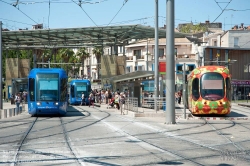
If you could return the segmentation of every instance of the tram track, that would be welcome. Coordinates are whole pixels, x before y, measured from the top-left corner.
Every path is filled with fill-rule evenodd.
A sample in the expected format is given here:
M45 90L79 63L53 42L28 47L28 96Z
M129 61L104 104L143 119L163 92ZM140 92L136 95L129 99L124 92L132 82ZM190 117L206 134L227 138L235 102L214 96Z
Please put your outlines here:
M26 138L30 132L36 122L38 118L36 117L35 119L26 131L23 136L17 144L18 146L16 152L14 154L14 159L13 163L14 161L14 166L17 165L18 161L17 162L18 156L19 154L22 146Z
M206 120L208 125L217 133L223 137L223 140L224 138L228 142L224 144L219 144L216 146L220 146L231 145L235 147L235 150L229 150L227 149L221 152L223 157L226 158L234 159L236 158L240 159L239 158L243 160L250 161L250 159L248 158L246 158L247 153L245 152L249 151L245 149L244 146L241 145L242 141L238 141L236 142L234 141L222 132L220 131L225 129L219 129L214 125L210 123ZM238 121L229 120L230 122L234 124L235 128L238 125L248 130L250 130L250 128L242 125L243 124L238 123Z
M177 151L171 150L165 149L167 148L163 148L159 145L156 145L155 143L148 141L144 139L139 138L140 136L141 135L136 135L130 134L130 133L120 129L109 123L104 120L99 120L101 119L95 116L93 114L92 117L103 123L108 126L113 130L119 133L124 136L130 140L134 142L140 142L140 146L145 147L143 148L150 146L153 148L157 149L159 151L174 157L179 161L186 161L196 165L204 165L200 163L196 161L195 162L195 158L189 158L182 155ZM218 149L215 149L211 147L196 143L193 141L183 138L177 136L177 135L170 133L172 132L168 132L161 130L157 129L149 125L143 124L140 122L138 122L132 121L117 115L117 117L128 120L134 124L148 128L155 130L157 132L145 133L145 135L150 134L158 134L166 136L171 139L178 139L183 143L182 141L186 141L185 142L194 144L198 147L204 147L210 150L219 151ZM96 109L103 112L107 112L96 108L95 108ZM155 157L159 157L156 153L155 156ZM153 164L155 163L151 163L149 164Z
M27 135L22 137L22 140L19 141L17 154L15 156L15 160L10 163L16 165L16 163L21 164L27 162L33 163L45 162L47 161L53 163L57 161L69 161L73 160L75 164L80 165L84 165L85 162L90 162L91 160L87 157L79 157L79 153L76 152L80 149L71 143L78 139L70 140L71 132L81 132L84 128L92 126L98 123L103 124L109 128L116 133L120 134L120 138L119 136L115 138L110 137L100 138L97 137L98 141L97 142L101 139L105 140L104 144L111 143L116 140L122 138L120 143L124 142L125 137L128 141L128 142L132 142L144 149L157 158L164 164L166 160L162 157L162 153L171 156L176 159L170 161L176 162L179 161L190 164L195 165L205 165L201 161L202 157L188 156L180 150L163 146L149 137L154 137L163 138L170 142L174 141L178 144L192 145L192 149L202 150L203 148L213 152L212 154L205 157L211 157L219 156L228 152L216 146L220 146L224 144L216 144L208 145L191 138L194 138L196 134L203 134L200 132L195 132L189 133L190 137L185 134L180 134L180 131L185 131L182 129L174 129L168 130L164 129L159 126L152 125L119 115L112 115L112 117L118 118L122 120L126 125L132 124L153 132L146 132L137 134L133 134L125 128L124 128L114 124L120 121L111 121L107 118L111 117L111 113L107 111L101 110L97 108L92 108L98 111L93 111L85 109L79 106L80 107L76 107L79 112L84 112L85 115L83 117L71 119L66 119L66 117L59 117L59 123L49 127L44 127L39 129L35 129L31 127L30 131L26 130ZM30 138L26 139L30 132L40 132L48 130L53 130L54 127L58 127L61 126L61 130L54 133L48 136L52 136L57 135L64 138L64 141L59 141L60 143L64 142L70 153L67 157L66 155L54 154L36 151L30 151L30 153L34 153L39 154L45 156L50 156L51 158L46 157L41 160L33 160L29 161L25 160L19 160L19 155L22 151L22 145L27 146L33 146L33 142L29 143L29 141L37 138ZM190 129L196 129L202 130L202 126L203 127L209 126L213 130L207 130L210 132L214 131L225 139L221 130L223 130L237 125L233 122L230 123L231 125L219 129L214 126L210 126L209 123L204 120L204 123L197 125L192 128L188 127L185 130ZM87 117L92 119L85 120L80 126L70 124L77 123ZM46 139L47 136L40 135L39 139ZM225 144L233 145L235 143L228 141ZM124 158L131 158L135 156L124 156ZM182 150L184 151L188 151L190 147ZM238 147L234 147L240 151L240 146ZM98 112L101 112L105 114L98 114ZM26 150L27 154L29 152L27 148ZM142 153L137 155L146 155ZM33 126L37 122L33 122ZM80 141L84 141L87 139L83 139ZM157 150L153 152L151 149ZM157 164L153 162L149 164ZM40 140L38 143L42 141ZM90 145L94 146L93 144Z
M35 119L31 122L27 123L27 124L31 123L27 129L23 132L22 131L23 135L19 138L11 142L17 144L13 146L16 150L14 151L8 152L8 155L13 155L13 159L11 160L10 158L8 159L4 162L0 162L1 163L11 163L9 164L14 165L30 162L28 163L37 162L52 161L50 162L61 160L67 160L67 159L76 161L77 165L83 165L80 160L76 156L70 144L70 140L68 134L68 132L65 125L68 124L72 123L87 117L90 115L87 111L85 116L64 122L62 118L60 117L59 116L60 124L42 128L38 127L34 128L35 123L36 125L37 126L41 126L38 124L36 124L39 120L41 118L35 117ZM42 144L47 144L46 141L43 143L40 141L34 144L35 143L29 143L30 141L34 141L37 139L36 137L32 138L33 137L29 138L28 137L30 133L42 132L46 132L46 130L52 130L58 126L62 126L61 132L58 132L51 134L43 136L40 136L39 139L46 139L48 137L54 136L62 134L65 141L53 142L50 144L58 143L56 144L65 142L70 152L73 157L69 157L60 155L55 155L50 153L46 153L34 150L22 149L23 146L31 146L38 145L42 146ZM24 160L26 159L19 160L19 158L20 154L24 154L23 153L40 155L47 156L54 156L54 159L41 159L43 160L38 159ZM40 122L45 123L44 120L52 119L50 118L45 118L40 121ZM8 136L8 137L21 135L20 134L14 135ZM12 144L9 141L5 143Z
M126 120L128 120L133 123L139 125L149 128L157 132L147 133L145 133L145 135L150 134L159 134L164 135L175 140L177 139L181 141L181 142L185 141L184 142L190 143L194 145L198 148L201 147L216 152L218 156L220 156L228 153L228 151L217 147L222 146L226 143L220 144L218 144L208 145L200 143L195 140L189 139L180 135L173 133L173 131L181 131L179 130L175 130L167 131L163 130L153 127L150 125L143 124L140 122L135 122L134 120L130 120L121 116L117 115L115 115L121 119ZM226 137L225 135L216 128L212 126L211 125L207 120L203 119L204 121L204 125L198 125L194 127L199 127L206 126L207 124L213 129L205 132L208 132L217 131L217 134L223 137L223 139L225 139L229 141L227 144L233 145L238 151L240 150L244 150L244 148L239 145ZM178 151L172 150L171 151L164 148L159 148L162 150L177 156L183 159L184 160L188 160L189 162L193 162L193 164L195 164L199 165L201 163L197 163L196 161L193 161L193 158L186 158L186 157L179 154L178 155ZM142 139L138 139L139 135L137 135L129 134L129 133L122 130L121 132L130 137L134 137L139 141L144 142L149 145L151 145L157 148L160 147L155 144L155 143L147 141L148 140ZM235 126L237 124L233 123L230 123L229 126L224 127L219 130L226 130ZM203 134L199 132L195 133L188 133L192 135L192 136L195 134ZM116 129L116 131L118 130L120 133L120 130L118 129ZM100 110L103 112L106 112L102 110Z
M64 141L57 142L58 145L58 143L62 143L64 142L69 150L70 156L64 153L62 155L58 154L42 152L38 150L30 150L26 148L21 148L27 146L33 146L38 144L34 143L28 144L29 141L35 140L38 138L28 138L28 136L32 131L33 135L36 132L41 132L50 129L50 130L56 127L58 127L58 125L53 126L40 129L34 128L35 125L38 126L40 125L35 123L37 123L39 118L37 117L36 117L32 124L29 127L18 143L18 146L16 152L15 152L13 161L11 162L14 166L19 164L26 163L31 163L44 162L48 161L53 163L54 162L61 160L62 161L72 160L73 162L74 160L77 165L82 165L81 161L76 156L70 143L69 137L64 123L62 118L58 116L59 122L59 126L61 126L61 131L57 131L53 136L58 135L56 136L62 135ZM32 157L28 160L23 159L19 160L19 155L23 153L33 155L44 156L40 158L42 159L35 159ZM43 137L39 137L39 139L46 139L47 136ZM50 138L53 135L49 135ZM50 158L46 158L47 155ZM58 117L54 118L55 119Z

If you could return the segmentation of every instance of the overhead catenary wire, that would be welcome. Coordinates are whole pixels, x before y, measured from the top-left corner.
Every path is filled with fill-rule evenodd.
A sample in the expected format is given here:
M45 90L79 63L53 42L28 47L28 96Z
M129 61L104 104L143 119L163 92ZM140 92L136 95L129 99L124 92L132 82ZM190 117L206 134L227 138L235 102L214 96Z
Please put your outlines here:
M87 12L82 8L81 4L82 3L78 4L74 1L72 0L72 2L73 2L81 8L83 12L87 15L87 18L88 16L90 20L98 27L98 26L93 19L89 16Z
M50 20L50 0L49 1L49 8L48 21L48 28L49 30Z
M112 19L107 26L110 25L110 24L118 14L122 9L124 6L128 1L129 0L124 0L124 2L120 9L118 11Z
M17 7L19 2L19 0L17 0L15 4L8 3L2 0L0 0L2 2L10 5L14 7L22 13L27 17L37 24L38 24L38 23L25 13Z
M226 5L224 9L221 8L218 3L220 2L218 2L215 0L214 0L219 7L220 7L222 11L221 12L215 19L213 22L214 22L223 14L225 10L232 1L232 0L229 1L227 5Z

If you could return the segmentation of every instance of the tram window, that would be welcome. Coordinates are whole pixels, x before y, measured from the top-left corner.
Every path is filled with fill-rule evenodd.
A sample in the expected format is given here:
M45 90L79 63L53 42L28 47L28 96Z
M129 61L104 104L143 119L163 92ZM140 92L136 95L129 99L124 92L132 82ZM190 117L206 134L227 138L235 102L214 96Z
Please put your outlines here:
M71 97L73 97L74 99L75 95L74 90L74 86L72 84L70 89L71 91Z
M37 74L37 77L36 97L37 100L46 101L58 101L59 99L58 91L60 90L59 87L59 83L58 76L59 78L58 74L54 74L50 73L52 74Z
M231 100L232 99L231 90L231 83L230 78L226 78L226 96L228 100Z
M201 89L200 88L201 96L205 99L218 100L223 98L224 96L224 80L221 74L217 73L206 73L201 77L201 81L200 85Z
M61 80L61 86L60 97L60 101L66 101L67 97L67 80L68 79L64 78L62 79Z
M194 100L198 100L199 98L199 79L197 78L195 78L192 83L192 92L193 98Z
M35 101L35 97L34 93L35 89L35 79L33 78L29 78L29 93L30 101Z

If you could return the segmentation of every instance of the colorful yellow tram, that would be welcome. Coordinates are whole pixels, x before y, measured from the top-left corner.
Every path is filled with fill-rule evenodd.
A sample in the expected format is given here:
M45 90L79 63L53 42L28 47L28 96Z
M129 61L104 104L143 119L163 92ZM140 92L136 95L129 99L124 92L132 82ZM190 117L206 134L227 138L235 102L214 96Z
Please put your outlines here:
M202 66L194 69L187 77L187 82L186 105L192 114L196 115L215 114L222 115L226 115L230 113L231 109L231 103L232 99L231 90L231 76L229 72L229 69L223 66Z

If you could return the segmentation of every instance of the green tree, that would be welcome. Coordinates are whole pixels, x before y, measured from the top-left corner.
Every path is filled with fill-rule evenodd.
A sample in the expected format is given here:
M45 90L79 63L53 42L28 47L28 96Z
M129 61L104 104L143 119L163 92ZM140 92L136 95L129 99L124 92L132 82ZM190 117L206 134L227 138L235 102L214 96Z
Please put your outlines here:
M208 30L206 26L199 24L195 25L191 24L187 24L187 25L181 27L180 32L185 33L193 33L206 32Z
M97 67L98 65L97 70L97 75L98 79L99 79L101 64L101 57L103 53L103 51L102 47L95 47L92 51L92 53L96 56L97 62Z
M59 50L57 55L56 58L56 62L59 63L74 63L74 58L71 58L74 56L74 52L73 49L67 48L63 48ZM60 66L68 72L66 73L70 73L74 72L73 69L68 67L69 65L67 64L62 65ZM59 67L58 64L57 67Z
M84 62L88 57L89 59L90 55L87 51L85 47L78 49L76 53L76 55L80 60L82 64L82 75L84 78Z

